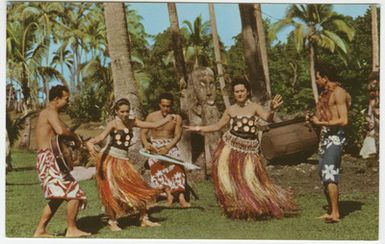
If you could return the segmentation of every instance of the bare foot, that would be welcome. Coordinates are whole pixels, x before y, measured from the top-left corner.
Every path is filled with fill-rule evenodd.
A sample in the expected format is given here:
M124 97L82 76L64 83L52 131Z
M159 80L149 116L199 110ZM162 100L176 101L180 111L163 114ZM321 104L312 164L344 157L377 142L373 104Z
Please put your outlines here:
M180 206L183 208L190 208L191 206L191 204L187 202L180 202Z
M65 237L81 237L90 236L91 234L92 233L85 232L78 229L76 229L69 231L68 229L65 235Z
M331 215L329 214L325 214L316 218L318 219L325 220L331 218Z
M185 200L184 194L182 192L179 196L179 202L181 207L183 208L187 208L191 207L191 204Z
M325 219L325 222L328 223L339 223L340 221L339 215L330 215L329 217Z
M118 226L118 225L117 221L115 221L109 220L108 222L110 230L114 232L119 231L123 230Z
M143 219L141 223L141 227L153 227L160 226L160 224L158 223L153 222L147 219Z

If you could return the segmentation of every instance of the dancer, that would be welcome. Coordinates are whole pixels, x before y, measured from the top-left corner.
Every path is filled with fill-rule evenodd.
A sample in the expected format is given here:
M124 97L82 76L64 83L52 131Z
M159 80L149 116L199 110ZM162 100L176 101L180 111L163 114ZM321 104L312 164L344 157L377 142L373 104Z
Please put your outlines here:
M135 169L130 161L128 157L128 150L132 136L132 127L147 128L157 128L173 120L175 116L169 115L154 123L142 121L136 118L133 119L129 118L130 104L127 98L119 98L114 105L115 119L108 123L105 130L97 136L87 141L86 145L92 156L97 157L96 168L97 168L96 177L99 193L102 203L109 218L108 222L109 226L112 231L117 231L121 230L116 219L130 212L139 211L141 226L159 226L160 224L152 222L148 219L147 210L155 200L160 191L149 186ZM93 146L103 140L110 134L111 140L107 147L97 155Z
M167 205L172 205L175 196L178 200L181 207L186 208L192 206L185 200L186 175L183 168L180 165L161 162L159 160L149 159L148 161L151 177L151 185L156 188L161 189L165 189L167 196ZM141 139L144 146L147 150L152 151L158 154L167 155L176 158L180 158L180 153L176 145L180 140L182 133L182 118L178 114L175 121L171 121L159 128L148 130L150 129L141 129ZM159 98L159 110L151 113L147 116L146 121L152 122L160 120L168 115L171 111L173 103L173 96L169 93L162 93ZM151 133L151 137L150 142L147 138L148 131Z
M292 198L292 193L283 189L278 186L273 184L268 176L258 151L259 147L259 143L257 135L260 118L271 123L274 117L274 113L283 103L281 95L275 96L271 102L271 112L266 112L261 105L250 101L249 97L250 93L250 88L248 82L243 79L235 79L232 85L234 95L236 103L227 108L218 122L214 124L205 126L186 126L187 131L204 132L209 132L218 131L229 124L230 128L223 136L213 155L212 174L215 189L215 193L221 207L226 215L231 218L242 219L246 219L270 216L281 218L287 213L295 211L298 208Z
M64 171L60 169L53 152L51 149L51 138L56 135L62 135L73 139L79 144L81 140L70 129L66 127L59 117L59 111L63 110L68 105L70 96L68 88L58 84L49 91L49 102L46 108L38 116L36 127L36 139L38 151L36 168L38 172L39 179L41 183L45 198L49 200L48 204L44 209L36 230L33 237L50 237L47 230L47 225L52 218L63 201L67 201L67 230L65 234L66 237L77 237L90 235L90 233L81 231L76 225L76 219L79 209L85 207L86 201L85 193L81 190L78 183L68 171Z
M348 109L351 104L351 96L336 82L332 81L326 76L322 77L318 71L316 74L316 82L319 87L323 89L318 101L317 106L316 114L308 119L316 126L321 127L319 151L321 157L319 161L319 174L323 182L325 195L328 202L328 212L320 217L319 218L332 223L336 223L340 221L340 213L338 203L338 187L343 144L345 140L345 137L343 129L348 123Z

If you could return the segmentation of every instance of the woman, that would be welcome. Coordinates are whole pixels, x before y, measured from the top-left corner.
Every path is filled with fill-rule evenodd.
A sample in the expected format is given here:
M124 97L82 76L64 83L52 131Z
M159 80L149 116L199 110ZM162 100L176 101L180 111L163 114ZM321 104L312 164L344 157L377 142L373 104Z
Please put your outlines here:
M268 122L272 122L275 110L283 104L282 97L278 95L273 98L271 102L271 112L266 112L260 105L249 100L250 90L248 82L242 79L233 81L232 86L236 103L227 108L219 121L215 124L204 126L188 126L184 127L189 131L202 132L210 132L219 131L229 123L230 128L223 136L213 155L212 172L212 176L215 188L215 193L218 200L226 215L231 218L242 219L256 218L264 216L271 216L279 218L283 217L285 213L293 211L297 209L296 203L293 201L291 193L272 183L268 176L258 151L259 143L257 136L260 118Z
M147 208L153 203L160 192L158 190L151 188L134 168L128 157L128 150L132 136L132 127L147 128L157 128L172 120L174 116L170 115L156 122L148 122L142 121L136 118L129 120L130 104L127 98L122 98L115 102L114 109L115 115L115 119L108 123L106 129L100 134L94 138L90 139L86 144L92 156L96 157L97 155L93 145L100 142L108 135L112 136L110 142L106 148L98 154L96 166L97 169L96 176L97 183L101 200L109 219L108 223L112 231L117 231L121 230L116 219L130 212L139 211L141 226L159 226L159 224L149 221L147 213Z

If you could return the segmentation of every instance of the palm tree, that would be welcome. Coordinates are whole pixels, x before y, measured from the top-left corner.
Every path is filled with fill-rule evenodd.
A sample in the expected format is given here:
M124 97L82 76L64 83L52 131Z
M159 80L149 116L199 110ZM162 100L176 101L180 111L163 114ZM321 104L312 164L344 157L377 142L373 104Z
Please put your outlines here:
M254 9L256 25L257 42L258 40L257 47L259 48L259 52L263 70L264 78L266 85L266 89L269 97L271 97L271 87L269 74L268 61L266 43L266 38L263 23L261 11L261 4L254 4Z
M276 37L276 33L286 26L294 26L293 37L297 51L299 52L305 48L307 50L309 58L309 67L314 99L317 103L318 97L318 92L315 80L315 48L317 47L326 49L333 53L336 51L342 59L347 52L348 47L340 33L344 33L350 42L353 39L355 31L344 21L343 17L332 11L332 5L324 4L310 4L306 5L302 4L292 4L288 10L286 17L273 25L269 33L270 40L274 40Z
M226 89L225 91L225 86L224 73L221 59L220 46L219 42L218 37L216 22L216 18L215 14L214 5L211 3L209 3L210 22L211 24L212 36L214 48L215 57L215 61L217 66L217 70L219 79L220 86L225 106L227 109L230 105L229 99Z
M379 67L379 55L378 36L378 32L377 13L377 6L376 4L372 4L371 6L370 4L371 12L371 23L372 43L372 71L378 71Z
M182 23L186 26L181 29L181 31L185 38L187 42L185 50L185 59L187 63L188 73L200 66L206 66L210 63L209 46L211 41L210 34L210 23L207 21L202 23L202 16L199 16L195 19L193 24L189 21L186 20Z
M142 115L141 107L137 92L138 90L131 63L131 56L130 43L125 12L124 3L104 3L104 9L108 43L108 49L111 60L111 64L113 79L114 94L115 98L124 96L128 96L131 104L131 108L135 111L138 116Z
M244 55L247 66L248 73L248 77L250 84L252 96L252 99L262 103L265 103L269 98L264 77L264 73L261 58L258 40L256 40L257 35L256 26L255 10L253 4L239 4L240 13L241 17L242 29L242 39L244 47Z
M174 43L173 48L174 52L173 53L175 58L175 62L177 74L177 80L180 81L183 77L184 83L185 84L186 84L187 80L187 75L184 57L183 53L182 38L179 29L179 25L177 13L176 4L174 3L168 2L170 3L167 3L170 22L170 27L172 39L173 43ZM185 85L182 85L184 86L180 88L185 90Z

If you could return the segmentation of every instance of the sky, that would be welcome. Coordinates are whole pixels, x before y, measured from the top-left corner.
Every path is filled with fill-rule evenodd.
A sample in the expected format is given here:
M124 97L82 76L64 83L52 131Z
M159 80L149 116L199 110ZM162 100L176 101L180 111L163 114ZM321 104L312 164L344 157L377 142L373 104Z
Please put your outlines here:
M240 33L241 29L241 22L239 13L238 4L230 3L215 3L214 5L217 22L218 35L227 48L234 44L233 37ZM164 31L170 25L169 20L167 7L167 3L129 3L129 6L133 9L137 10L140 16L142 16L145 29L146 32L153 35ZM182 22L186 20L193 22L197 16L201 15L204 22L205 21L209 21L208 3L178 3L176 4L180 27L184 26ZM261 4L263 18L268 18L273 23L285 16L286 10L289 4ZM369 6L368 4L340 4L338 5L334 5L334 10L339 13L351 16L354 18L364 15ZM277 37L280 41L285 42L287 35L292 29L287 28L277 35ZM153 44L153 40L149 40L149 44Z

